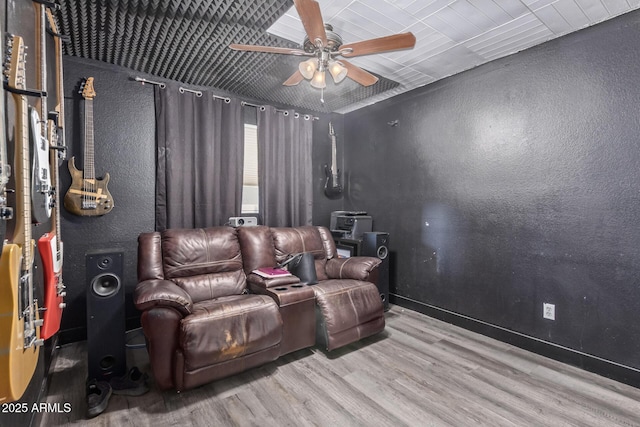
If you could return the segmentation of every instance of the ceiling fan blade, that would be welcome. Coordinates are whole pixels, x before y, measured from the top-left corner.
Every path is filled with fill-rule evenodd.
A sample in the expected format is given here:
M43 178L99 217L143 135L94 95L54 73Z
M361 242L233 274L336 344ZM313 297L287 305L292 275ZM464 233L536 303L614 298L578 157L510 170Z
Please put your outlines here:
M320 40L323 46L327 46L327 41L325 28L318 2L314 0L294 0L294 4L302 22L305 30L312 44L316 45L316 40Z
M302 74L298 70L288 78L283 84L285 86L294 86L299 84L304 78Z
M412 33L408 32L408 33L397 34L353 43L343 44L340 48L341 52L350 48L351 52L343 52L341 56L348 57L352 57L376 53L412 48L415 46L416 38Z
M289 48L266 46L252 45L236 44L232 44L228 46L233 50L244 51L263 52L270 53L283 54L287 54L299 56L309 56L310 54L302 50Z
M372 74L353 64L345 60L338 61L348 70L347 76L358 83L364 86L369 86L375 84L378 80L378 78Z

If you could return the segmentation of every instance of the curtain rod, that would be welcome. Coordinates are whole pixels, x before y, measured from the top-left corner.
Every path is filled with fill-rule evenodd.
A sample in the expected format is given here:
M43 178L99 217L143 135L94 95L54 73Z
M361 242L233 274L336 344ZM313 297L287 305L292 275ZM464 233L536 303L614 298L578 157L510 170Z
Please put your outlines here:
M146 83L157 85L161 88L163 89L167 86L166 85L165 83L153 81L139 77L135 77L134 80L140 82L144 85Z
M135 77L134 80L140 82L144 85L146 83L157 85L162 89L166 89L166 84L161 82L154 81L139 77ZM202 91L185 88L180 85L179 90L180 94L181 93L189 92L194 94L199 97L203 96ZM265 111L266 107L263 105L259 105L255 104L245 101L241 101L241 106L249 106L257 108L261 111ZM230 103L231 99L227 97L220 96L213 94L213 98L218 99L224 100L225 103ZM308 114L303 115L304 120L319 120L319 117L312 116ZM287 116L289 115L289 111L287 110L276 109L276 112L280 112ZM295 112L293 116L297 118L300 117L300 113Z

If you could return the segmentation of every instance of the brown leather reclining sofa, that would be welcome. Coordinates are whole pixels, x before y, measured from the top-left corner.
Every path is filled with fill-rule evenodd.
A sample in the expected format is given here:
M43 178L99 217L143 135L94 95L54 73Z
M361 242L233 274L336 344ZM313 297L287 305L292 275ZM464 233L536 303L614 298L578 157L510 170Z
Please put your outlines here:
M282 228L254 227L215 227L203 229L172 229L161 232L144 233L139 236L138 257L138 283L134 297L135 306L142 311L141 322L146 339L153 374L159 388L185 390L270 362L287 353L316 345L329 351L382 331L385 325L383 306L375 283L380 260L372 257L338 258L334 242L328 228L311 226ZM252 273L256 268L273 266L298 252L313 252L318 283L310 286L301 285L296 277L265 279Z

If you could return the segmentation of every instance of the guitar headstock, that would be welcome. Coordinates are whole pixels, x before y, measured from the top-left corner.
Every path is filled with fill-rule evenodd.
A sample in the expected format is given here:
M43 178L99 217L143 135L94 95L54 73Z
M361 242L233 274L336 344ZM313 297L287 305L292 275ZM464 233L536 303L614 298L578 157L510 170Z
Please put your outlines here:
M4 71L4 76L9 87L16 89L26 89L25 78L25 48L23 40L20 36L12 35L7 40L6 49L7 53L6 57L8 62L5 62Z
M331 122L329 122L329 135L331 136L335 135L334 130L334 129Z
M93 85L94 78L93 77L89 77L81 84L80 91L81 95L87 100L93 100L93 99L96 95Z

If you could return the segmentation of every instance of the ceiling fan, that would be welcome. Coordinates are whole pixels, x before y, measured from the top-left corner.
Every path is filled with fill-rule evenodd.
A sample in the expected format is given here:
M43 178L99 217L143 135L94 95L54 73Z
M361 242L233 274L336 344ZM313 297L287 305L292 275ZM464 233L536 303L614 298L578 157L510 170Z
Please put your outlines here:
M359 56L403 49L413 48L416 41L415 35L409 32L351 43L343 44L342 38L334 32L332 26L323 22L318 2L314 0L293 0L307 35L304 40L301 49L297 49L267 46L236 44L230 44L230 48L235 50L274 53L310 57L310 59L300 62L298 70L285 81L282 85L293 86L298 84L305 79L310 80L311 86L323 90L326 86L325 71L329 71L335 83L339 83L347 77L364 86L374 85L379 80L376 76L353 64L344 59Z

